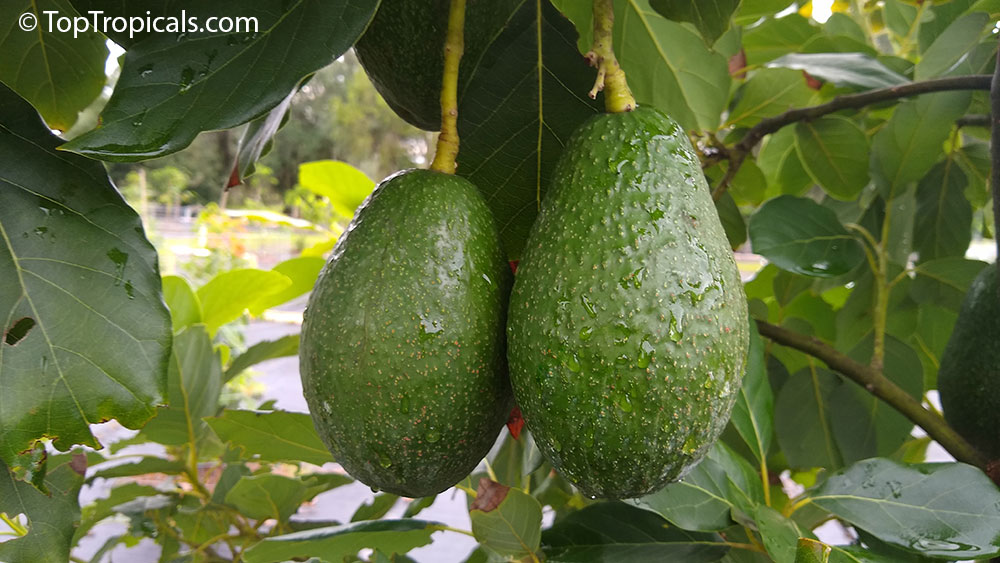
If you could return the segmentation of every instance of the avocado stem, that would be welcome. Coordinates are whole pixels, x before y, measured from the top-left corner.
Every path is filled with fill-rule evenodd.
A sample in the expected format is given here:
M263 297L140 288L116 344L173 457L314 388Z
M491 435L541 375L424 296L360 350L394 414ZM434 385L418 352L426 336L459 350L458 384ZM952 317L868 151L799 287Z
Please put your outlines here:
M444 50L444 67L440 100L441 104L441 127L437 142L435 156L430 169L449 174L454 174L457 166L456 162L459 150L459 137L457 127L458 105L457 98L459 66L464 50L464 28L466 0L451 0L449 12L447 32Z
M997 66L991 79L990 96L992 125L991 130L991 171L990 180L992 192L994 223L994 237L996 241L997 258L994 265L1000 272L1000 236L997 232L1000 227L1000 66ZM1000 51L997 55L998 65L1000 65ZM999 293L996 298L1000 299Z
M614 9L612 0L594 0L593 9L594 41L591 49L586 55L588 62L598 69L596 81L589 94L592 99L596 98L598 92L605 90L605 108L608 113L621 113L631 111L637 106L635 99L627 83L625 73L617 60L613 50Z

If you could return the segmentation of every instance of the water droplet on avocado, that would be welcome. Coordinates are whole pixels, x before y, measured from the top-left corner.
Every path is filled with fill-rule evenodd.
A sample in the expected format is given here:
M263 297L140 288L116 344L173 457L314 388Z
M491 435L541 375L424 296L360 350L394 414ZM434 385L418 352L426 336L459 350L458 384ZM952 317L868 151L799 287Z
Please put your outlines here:
M579 373L581 369L581 366L578 358L576 354L572 352L565 351L560 354L560 359L563 365L571 371L575 373Z
M588 448L592 447L595 442L594 435L595 435L593 427L588 427L584 430L583 439L583 445Z
M392 465L392 461L384 454L379 454L379 463L382 468L390 468Z
M580 340L585 341L589 340L593 334L594 328L591 326L587 326L580 329L579 336Z
M552 445L556 452L561 452L562 448L562 447L561 443L557 440L558 439L552 438Z
M399 412L402 414L408 414L410 411L410 402L408 397L404 396L400 399Z
M672 317L668 329L668 337L675 343L680 341L683 337L683 333L679 329L677 325L676 317Z
M629 413L633 411L633 406L630 397L627 393L623 393L618 395L615 402L619 409L620 409L624 412Z
M420 336L420 341L428 341L443 331L443 322L439 319L431 319L421 315L420 327L421 331Z
M632 333L631 329L623 322L619 322L614 325L614 338L613 340L615 344L621 346L626 344Z
M376 494L380 492L380 490L378 487L374 486L370 486L369 489L370 489L372 493L376 493Z
M484 273L483 275L482 273L482 277L488 284L492 286L493 284L492 280Z
M425 440L430 443L434 443L438 442L441 438L441 434L435 427L430 427L425 437Z
M596 310L587 295L581 295L581 302L585 309L588 315L592 318L596 318L597 314Z
M649 366L651 361L654 348L651 343L649 343L647 339L643 339L640 345L639 353L636 362L637 367L643 369Z
M682 450L685 454L690 455L694 453L697 449L698 440L696 438L694 434L688 436L683 445Z

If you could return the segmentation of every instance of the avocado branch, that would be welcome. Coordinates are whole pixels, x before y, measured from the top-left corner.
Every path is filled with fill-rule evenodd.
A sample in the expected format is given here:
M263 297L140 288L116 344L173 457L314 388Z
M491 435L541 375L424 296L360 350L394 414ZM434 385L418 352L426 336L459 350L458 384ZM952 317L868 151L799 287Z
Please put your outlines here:
M627 84L625 73L616 59L613 49L613 32L614 12L612 0L594 0L593 10L594 32L594 40L592 48L585 56L590 64L599 70L594 86L588 94L593 100L600 91L604 90L606 111L610 113L619 113L631 111L638 105Z
M464 50L464 29L466 0L451 0L448 22L447 34L444 50L444 65L441 94L441 127L436 148L435 156L430 168L443 173L454 174L457 166L456 162L459 149L459 139L457 127L458 104L457 98L459 67Z

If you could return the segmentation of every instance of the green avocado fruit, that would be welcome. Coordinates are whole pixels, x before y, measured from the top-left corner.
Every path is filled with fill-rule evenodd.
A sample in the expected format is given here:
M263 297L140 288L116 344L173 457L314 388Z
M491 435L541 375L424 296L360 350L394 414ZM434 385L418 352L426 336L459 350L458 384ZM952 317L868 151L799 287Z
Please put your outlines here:
M302 329L299 358L304 393L317 431L336 459L353 477L374 488L409 497L429 496L445 490L470 474L494 443L511 410L512 401L504 354L506 309L512 277L491 214L478 190L467 179L428 170L410 170L384 180L360 208L334 249L309 298Z
M591 497L632 498L654 492L680 476L703 457L724 428L741 385L749 343L747 304L739 273L697 159L683 130L658 110L643 107L630 112L595 116L573 134L558 162L516 276L508 317L508 357L515 398L539 447L557 469Z
M444 50L450 0L383 0L367 30L354 46L356 55L378 91L395 113L414 126L430 131L439 130L441 115L440 97L444 60ZM485 50L507 23L508 16L520 2L513 0L467 0L465 18L464 49L459 72L459 94L467 82Z
M976 277L966 295L952 333L941 357L938 375L938 388L945 419L955 430L991 460L1000 459L1000 283L996 265L990 264Z

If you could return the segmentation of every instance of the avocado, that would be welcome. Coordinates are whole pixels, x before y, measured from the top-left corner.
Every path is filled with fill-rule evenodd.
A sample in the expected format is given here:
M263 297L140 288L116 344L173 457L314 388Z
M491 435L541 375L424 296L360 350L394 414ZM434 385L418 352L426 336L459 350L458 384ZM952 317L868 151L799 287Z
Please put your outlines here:
M558 162L516 276L509 309L508 356L515 396L529 430L553 465L590 497L631 498L654 492L681 475L703 456L725 427L741 384L749 343L747 305L739 274L697 158L686 136L676 122L654 109L642 107L630 112L594 116L573 134Z
M440 96L444 61L444 50L450 0L383 0L367 30L354 46L356 55L378 91L395 113L414 126L430 131L439 130L441 114ZM516 0L467 0L465 16L464 52L460 64L458 91L460 95L485 50L507 23L511 12L522 3Z
M945 419L956 431L991 460L1000 459L1000 283L996 266L991 264L976 276L965 297L952 333L941 357L938 375L938 388Z
M504 355L504 324L512 274L502 252L493 218L477 188L463 178L427 170L410 170L385 179L361 206L319 276L307 306L301 334L300 369L304 394L317 431L336 459L353 477L374 488L409 497L431 496L467 477L492 446L511 409L511 394Z

